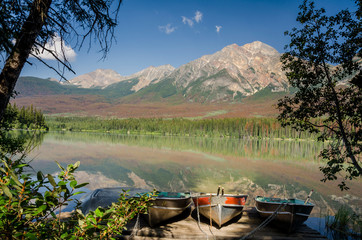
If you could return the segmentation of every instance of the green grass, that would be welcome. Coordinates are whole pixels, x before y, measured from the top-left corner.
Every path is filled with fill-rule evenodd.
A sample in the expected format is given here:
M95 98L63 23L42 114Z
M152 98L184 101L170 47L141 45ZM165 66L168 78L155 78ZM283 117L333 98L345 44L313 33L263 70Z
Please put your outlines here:
M202 116L194 117L186 117L185 119L193 120L204 119L202 118L212 117L225 114L229 112L226 110L218 110L216 111L210 112Z
M335 216L326 216L326 227L328 235L331 235L333 239L350 239L350 237L355 238L361 238L362 228L362 217L353 212L350 208L346 206L341 206L343 207L339 208Z

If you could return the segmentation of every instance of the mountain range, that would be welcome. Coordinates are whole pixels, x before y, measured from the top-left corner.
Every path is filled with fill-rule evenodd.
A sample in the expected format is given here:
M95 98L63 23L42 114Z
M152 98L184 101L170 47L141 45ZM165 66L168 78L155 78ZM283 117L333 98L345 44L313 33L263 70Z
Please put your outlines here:
M137 96L155 94L155 90L162 93L157 95L163 97L169 97L180 93L188 101L208 102L221 101L234 101L253 94L269 86L274 91L286 91L288 86L286 77L281 69L280 54L274 48L259 41L251 43L241 46L234 44L230 45L211 55L207 55L183 65L176 69L170 65L164 65L156 67L152 66L129 76L122 76L116 72L110 69L98 69L93 72L81 75L70 80L67 84L77 86L81 88L120 89L128 95L140 92Z
M157 102L166 102L175 104L192 103L214 104L227 103L241 103L250 97L259 98L265 95L284 95L288 93L288 84L287 79L281 68L280 53L270 46L259 41L239 46L235 44L227 46L213 54L204 56L176 68L170 65L164 65L156 67L152 66L128 76L123 76L111 69L98 69L92 72L78 76L66 82L58 82L51 79L42 79L34 77L20 77L15 90L19 93L18 98L36 98L55 95L66 98L72 96L91 96L98 101L127 104Z

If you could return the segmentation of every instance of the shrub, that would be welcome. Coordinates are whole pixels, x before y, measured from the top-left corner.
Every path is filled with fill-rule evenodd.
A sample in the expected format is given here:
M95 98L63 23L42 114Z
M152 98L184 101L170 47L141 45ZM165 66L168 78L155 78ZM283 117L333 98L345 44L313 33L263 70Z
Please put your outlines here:
M110 208L106 209L99 208L85 215L79 210L79 202L69 218L63 220L60 214L63 208L71 201L75 201L74 196L81 193L79 189L88 183L79 184L74 177L74 172L79 166L79 162L69 165L65 168L58 164L61 171L56 178L49 174L45 175L39 171L36 178L29 173L24 172L29 165L21 160L13 160L4 155L0 165L0 239L103 239L112 239L118 235L121 235L128 222L138 214L142 213L146 213L151 200L155 193L145 194L137 198L129 198L127 191L121 194L118 202L113 204Z
M351 210L351 209L345 206L342 206L333 217L329 216L326 217L326 224L327 234L331 236L332 239L350 239L351 237L356 238L361 238L362 228L362 218Z

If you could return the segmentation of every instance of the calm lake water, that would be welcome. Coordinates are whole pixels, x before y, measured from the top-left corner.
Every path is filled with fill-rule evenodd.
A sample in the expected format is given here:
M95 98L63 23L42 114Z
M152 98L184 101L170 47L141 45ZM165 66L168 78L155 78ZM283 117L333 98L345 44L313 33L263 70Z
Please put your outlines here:
M277 197L293 197L304 199L313 188L312 202L316 205L312 213L312 217L322 217L326 215L333 215L341 205L345 204L352 208L356 213L362 214L362 188L361 181L355 181L349 184L351 190L341 192L337 186L337 182L321 183L322 175L318 168L324 163L318 160L318 153L322 147L321 143L310 141L300 141L214 138L148 136L139 136L96 133L76 133L70 132L62 133L50 132L40 137L41 144L28 156L34 159L32 165L35 170L40 170L46 173L55 173L59 171L55 161L64 165L80 161L81 165L77 174L77 182L89 182L88 188L91 190L102 187L125 186L146 188L171 191L215 192L219 185L224 187L226 193L245 193L249 195L247 205L254 206L254 196L261 195Z

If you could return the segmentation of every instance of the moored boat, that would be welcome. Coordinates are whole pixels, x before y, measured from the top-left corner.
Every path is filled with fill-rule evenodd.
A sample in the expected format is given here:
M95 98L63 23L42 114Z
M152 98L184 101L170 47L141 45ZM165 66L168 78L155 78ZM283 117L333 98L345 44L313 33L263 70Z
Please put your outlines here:
M191 206L192 201L189 193L167 192L157 192L157 196L151 201L152 203L148 210L148 214L145 215L145 217L151 227L163 222L182 213ZM118 187L114 188L107 188L97 189L89 194L83 199L80 207L83 213L86 214L90 211L95 211L99 207L105 208L109 207L113 203L117 202L121 193L125 190L129 190L127 193L129 197L137 197L151 191L150 190L139 188Z
M189 193L175 192L158 192L156 198L152 201L152 205L148 208L148 213L145 217L151 227L155 226L163 222L181 214L188 208L190 208L192 202L191 197Z
M259 214L263 218L267 218L275 213L276 215L272 221L274 225L288 232L292 232L299 226L307 220L314 206L314 204L308 202L303 200L297 199L290 199L272 198L260 196L255 197L255 207Z
M220 195L218 190L218 193L211 193L201 194L197 196L192 196L193 200L196 210L200 212L200 214L207 218L211 219L214 222L220 227L242 213L243 208L247 199L247 195L238 194L232 195L234 194L223 194L223 190Z
M80 200L81 202L80 209L82 210L83 214L87 214L90 211L94 211L99 207L106 208L110 207L113 203L117 202L119 198L121 193L123 193L123 191L128 191L127 194L130 197L136 197L140 196L140 194L148 192L151 190L139 188L125 187L115 187L113 188L105 188L97 189L92 192L91 192L84 197Z

